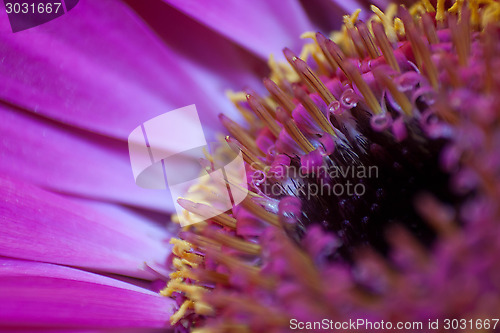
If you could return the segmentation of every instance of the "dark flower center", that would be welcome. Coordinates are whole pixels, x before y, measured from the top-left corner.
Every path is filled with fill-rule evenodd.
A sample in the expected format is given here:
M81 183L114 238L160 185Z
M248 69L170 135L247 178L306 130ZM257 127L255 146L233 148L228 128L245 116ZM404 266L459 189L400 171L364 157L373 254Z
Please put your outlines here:
M412 126L408 138L401 142L396 142L392 136L374 131L364 110L358 107L352 111L357 121L357 127L362 136L362 151L356 144L338 149L328 157L330 161L328 183L318 175L313 174L303 178L305 184L298 188L298 195L302 202L302 214L295 230L301 236L311 224L320 224L325 230L335 233L342 241L342 246L333 255L335 259L351 260L352 251L359 246L368 245L386 255L388 247L385 233L390 226L396 224L404 225L409 231L426 246L430 246L435 236L434 232L428 224L415 210L415 198L422 193L431 194L442 202L457 207L464 199L450 191L450 176L440 168L440 159L442 151L447 142L443 139L430 139L424 136L418 125ZM323 190L315 190L323 185ZM300 167L296 159L295 166ZM310 195L313 190L315 195Z

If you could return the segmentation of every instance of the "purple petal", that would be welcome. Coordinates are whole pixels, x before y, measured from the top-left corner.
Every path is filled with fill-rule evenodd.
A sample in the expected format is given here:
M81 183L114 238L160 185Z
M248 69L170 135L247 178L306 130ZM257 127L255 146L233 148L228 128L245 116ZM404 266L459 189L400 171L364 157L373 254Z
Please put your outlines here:
M131 169L127 143L58 124L27 112L13 110L0 105L0 110L2 117L0 124L0 132L2 136L0 143L0 173L18 179L28 181L40 186L60 192L109 201L124 203L128 205L145 207L163 211L173 210L173 202L168 191L157 191L142 189L135 184Z
M339 1L331 0L327 1L321 0L302 0L301 2L304 7L304 9L311 18L311 19L320 29L323 33L327 34L332 31L337 30L341 27L343 21L342 20L343 15L350 14L361 6L356 6L356 1L351 0L349 1Z
M5 259L0 259L0 325L5 326L39 327L98 328L143 327L147 328L168 327L168 318L173 313L174 301L142 288L106 277L66 267L48 264Z
M371 4L377 5L382 10L384 10L390 2L386 0L373 0L369 1L365 0L351 0L347 1L331 0L300 0L305 10L314 24L319 27L322 32L326 34L335 30L340 30L343 20L343 16L352 14L358 9L362 9L359 18L366 21L373 13L370 9Z
M0 236L0 256L53 263L147 279L156 277L145 265L164 274L164 267L169 250L166 245L168 236L158 228L130 222L125 222L94 210L82 204L18 181L0 178L0 222L2 229Z
M201 114L215 115L220 111L210 93L206 91L208 76L188 59L180 58L175 51L166 47L127 6L116 0L82 1L72 10L64 16L35 28L13 34L7 33L0 35L0 52L2 56L2 65L0 69L0 98L29 110L66 123L118 138L126 139L131 131L143 122L165 112L194 103L198 105ZM213 49L208 52L218 51Z
M261 0L249 2L241 1L214 0L201 2L193 0L163 0L171 5L195 19L266 60L271 53L281 58L281 51L284 45L297 50L301 43L299 37L303 32L315 30L313 25L309 21L302 7L298 1L287 1L275 0L267 1Z

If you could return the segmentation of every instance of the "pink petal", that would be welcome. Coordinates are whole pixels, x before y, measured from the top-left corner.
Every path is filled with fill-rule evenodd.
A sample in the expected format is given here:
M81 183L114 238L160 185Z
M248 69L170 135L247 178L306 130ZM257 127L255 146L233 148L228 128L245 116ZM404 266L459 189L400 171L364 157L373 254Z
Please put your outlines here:
M12 29L10 25L9 19L5 9L5 3L0 3L0 34L12 33Z
M370 1L364 0L351 0L347 1L331 0L302 0L301 3L302 3L312 22L319 27L322 32L326 34L332 31L340 29L343 23L343 16L351 14L358 9L362 10L359 16L359 19L366 21L373 13L370 8L371 4L377 5L381 10L384 10L390 2L386 0L374 0Z
M340 29L343 23L343 15L350 14L359 8L362 8L362 15L365 13L369 13L369 9L365 4L364 6L355 0L346 1L328 0L306 0L301 2L309 16L314 23L325 35L332 31Z
M147 328L160 327L168 327L168 319L174 309L174 301L142 288L95 274L56 265L5 259L0 259L0 325L4 326L41 327L98 328L143 327Z
M155 235L151 236L155 229L151 227L142 227L129 222L125 223L120 220L94 210L82 204L24 183L0 177L0 222L2 229L0 236L0 256L53 263L147 279L156 277L145 265L163 273L166 260L169 251L163 238ZM162 231L157 232L166 236Z
M303 32L315 30L313 25L309 21L302 7L298 1L269 0L243 1L214 0L201 2L194 0L163 0L171 5L195 19L263 58L267 59L271 53L281 58L281 51L284 46L296 49L301 45L299 37Z
M135 206L145 207L163 211L173 210L173 202L168 191L156 191L139 188L135 183L131 169L127 143L58 124L27 112L13 110L0 105L0 110L2 117L0 124L0 132L2 136L0 143L0 173L18 179L27 181L55 191Z
M262 94L266 91L262 85L261 78L268 75L267 57L261 58L218 33L167 4L162 0L151 0L146 2L141 0L125 0L145 21L160 38L169 49L175 50L178 62L187 70L197 83L199 88L206 92L210 99L204 102L219 111L215 114L211 110L196 102L202 123L207 125L218 126L220 121L214 116L222 112L234 119L240 115L224 93L228 90L239 91L249 87ZM187 87L184 93L191 94L196 87ZM214 120L218 124L211 124ZM205 133L208 127L204 127Z
M326 2L333 7L331 7L331 11L334 8L340 8L340 13L344 15L348 14L349 15L358 9L362 9L361 16L365 18L369 17L372 13L370 9L370 4L375 4L375 1L356 0L344 1L330 0ZM389 3L389 1L383 0L378 0L379 3ZM386 7L384 6L380 8L383 10Z
M165 112L193 103L197 104L202 115L214 115L221 111L206 88L206 75L189 59L181 59L173 48L167 48L126 5L116 0L82 1L73 9L62 17L32 29L13 34L9 33L0 34L0 51L2 58L0 69L0 98L29 110L66 123L118 138L126 139L131 131L143 122ZM203 80L198 79L198 73Z

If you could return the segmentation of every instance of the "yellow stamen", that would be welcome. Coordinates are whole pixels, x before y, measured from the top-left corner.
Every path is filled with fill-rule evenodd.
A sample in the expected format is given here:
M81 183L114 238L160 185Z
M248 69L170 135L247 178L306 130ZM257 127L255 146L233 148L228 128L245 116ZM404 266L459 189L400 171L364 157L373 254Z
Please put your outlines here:
M191 245L189 242L182 240L174 238L172 238L169 243L174 245L172 251L176 256L180 257L184 254L183 253L191 251Z
M487 6L481 10L482 17L481 18L481 26L486 29L490 24L494 24L498 25L500 21L500 3L496 1L489 1Z
M316 91L325 102L327 105L336 100L330 91L329 91L323 83L313 72L310 68L303 60L299 59L295 59L294 63L295 63L297 70L301 72L301 76L308 81L309 85L313 87L314 91Z
M372 22L372 27L377 43L379 46L386 61L395 71L400 72L400 68L398 64L391 45L388 38L383 29L382 23Z
M243 116L246 122L252 125L255 121L255 117L251 111L241 105L241 103L247 102L246 101L246 94L243 92L234 92L230 90L227 90L226 93L227 98L228 98Z
M342 49L347 53L345 54L353 55L355 51L352 42L347 31L347 29L344 25L339 33L339 31L334 31L330 36L331 39L336 43L337 43L342 46ZM358 19L361 9L357 9L353 14L349 16L349 20L354 26L354 24Z
M371 9L380 20L384 27L385 32L388 39L391 43L396 43L398 39L397 37L396 30L393 23L393 17L397 10L397 6L394 4L390 4L387 10L387 13L383 13L379 8L373 5L370 6Z
M430 44L435 44L439 43L439 41L435 27L433 22L430 16L426 15L425 14L422 18L422 24L424 32Z
M194 303L194 309L197 314L202 315L208 316L213 315L215 314L215 310L207 303L205 302L199 301Z
M432 13L436 12L436 11L434 7L429 0L422 0L421 2L427 12Z
M227 227L234 229L236 228L236 219L225 213L220 212L219 210L215 208L210 205L201 203L197 203L187 199L179 198L178 201L181 206L188 211L204 218L206 216L211 216L209 219L214 222Z
M248 199L243 200L242 205L244 207L255 216L260 219L272 225L276 226L280 226L280 223L277 215L267 211L266 209L261 206L257 204L251 199L247 198Z
M279 105L283 107L286 112L290 115L292 115L292 113L296 106L295 105L291 98L281 89L278 86L275 82L271 80L266 78L263 82L264 82L264 85L271 95L276 101Z
M246 95L247 100L250 106L257 116L266 124L268 128L277 139L281 130L277 123L273 117L268 111L265 106L259 103L258 99L251 95Z
M412 46L412 49L417 59L417 66L419 67L420 71L426 73L429 80L433 88L437 89L439 85L438 74L437 69L433 61L432 61L430 52L428 48L419 36L414 27L408 30L406 34Z
M467 10L462 11L462 17L458 24L455 17L450 17L448 21L449 23L453 41L458 57L460 66L467 66L470 49L470 38L471 40L470 31L470 12Z
M309 31L302 33L300 36L301 39L305 39L310 38L314 40L315 40L315 37L316 33L312 31Z
M266 167L266 166L262 161L258 159L258 157L249 150L248 149L233 138L226 136L225 139L230 145L236 145L235 152L239 152L239 150L241 150L244 161L253 168L256 169L263 171Z
M409 13L413 16L411 17L418 17L423 14L426 14L427 12L427 11L424 4L421 2L419 2L415 4L409 9Z
M412 115L412 105L408 98L407 98L405 94L400 91L399 90L394 82L390 77L385 74L383 70L377 68L373 70L375 78L379 81L388 89L394 99L401 108L405 114L405 115L410 116Z
M176 257L176 258L173 259L173 265L176 269L180 271L190 268L194 268L198 267L199 263L200 262L193 262L188 260L188 259ZM196 244L191 244L194 245Z
M303 83L305 84L307 88L310 92L314 91L314 87L311 84L304 76L302 72L298 69L296 65L296 61L298 58L290 49L286 48L283 51L284 55L288 62L298 75Z
M180 258L184 260L183 263L188 263L191 267L195 267L203 261L203 257L199 255L190 252L192 247L190 243L180 239L172 238L169 243L174 245L172 250L173 254Z
M301 39L305 35L313 39L313 43L308 43L304 45L299 56L299 58L305 61L310 57L312 57L318 66L317 72L324 75L329 75L330 72L325 65L325 60L324 56L320 53L316 44L315 43L315 38L310 36L309 34L315 35L311 32L301 35Z
M170 296L175 292L177 292L177 290L176 289L172 287L173 285L174 287L175 283L182 283L183 279L179 277L175 278L172 276L166 287L160 291L160 295L169 297Z
M454 4L448 9L448 12L454 14L460 14L462 10L463 6L463 4L464 0L456 0Z
M468 1L470 12L470 19L473 26L475 27L479 26L480 21L479 8L479 1L477 0L470 0Z
M220 243L210 238L197 234L191 233L187 233L186 237L192 245L196 246L197 249L201 249L210 248L220 249L221 245ZM201 230L202 233L206 233L208 229L209 228L205 228Z
M398 35L399 35L403 36L405 33L404 25L401 19L399 18L395 18L394 21L394 28Z
M196 280L202 281L208 283L216 283L226 285L228 284L230 279L228 275L209 270L203 269L197 269L195 270L191 270L191 274L196 278Z
M174 290L177 292L185 293L188 298L193 301L197 301L201 299L202 295L207 292L206 288L200 286L187 284L177 280L171 280L168 285L170 285L167 287ZM164 291L163 290L159 293L165 296L166 296Z
M443 22L445 18L445 0L437 0L437 8L436 15L435 17L438 22Z
M347 61L346 61L341 65L350 81L354 83L363 96L365 101L374 114L380 114L382 111L381 107L376 98L374 94L365 81L362 76L358 69L353 65Z
M310 142L304 135L297 126L292 118L290 118L282 108L277 108L283 110L283 115L281 120L280 120L284 127L286 131L290 136L299 146L306 153L314 151L315 149L313 145Z
M376 47L371 34L367 27L365 23L360 21L361 22L358 22L356 26L363 41L366 49L371 58L374 59L378 58L380 55L377 48Z
M361 9L358 9L354 11L353 14L349 15L345 15L343 18L345 24L346 22L352 26L354 26L354 25L357 21L361 12Z
M317 33L316 38L317 43L324 55L326 59L334 71L338 68L339 68L339 64L335 59L331 53L329 51L326 44L326 37L324 37L321 33Z
M220 115L220 119L223 125L228 131L231 135L233 137L252 152L258 156L262 156L263 154L257 146L254 139L248 134L246 130L236 123L224 115Z
M343 67L343 60L345 57L345 55L337 44L330 40L326 39L324 42L324 45L327 52L333 59L340 69L345 73L345 69Z
M331 124L329 122L327 118L313 101L300 87L296 87L294 91L298 99L301 101L302 105L314 119L321 128L324 131L335 137L336 135ZM332 100L335 100L331 94ZM332 102L328 102L327 105L328 105Z
M365 56L365 46L361 37L358 30L356 28L355 30L354 22L351 21L350 16L346 15L344 17L344 25L349 36L354 46L357 53L360 58L364 58Z
M229 235L219 232L213 232L207 231L207 236L220 243L221 244L239 251L252 255L256 255L260 254L261 250L261 246L257 244L249 242L245 240Z
M288 66L284 65L286 64L276 62L273 55L271 54L268 61L268 66L271 71L270 75L270 79L278 83L281 83L287 81L291 83L296 82L300 79L299 78L296 72Z
M188 310L189 309L193 308L194 304L195 303L189 300L186 300L181 306L177 312L170 317L170 321L171 325L175 325L179 320L183 318Z

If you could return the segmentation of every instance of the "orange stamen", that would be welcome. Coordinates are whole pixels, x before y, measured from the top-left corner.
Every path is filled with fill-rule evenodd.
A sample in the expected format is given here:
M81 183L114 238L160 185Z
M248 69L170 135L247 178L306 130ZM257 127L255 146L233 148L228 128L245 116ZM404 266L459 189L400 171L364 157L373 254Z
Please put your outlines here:
M400 68L395 57L392 46L385 32L382 24L378 22L373 22L372 27L377 43L386 61L395 71L400 72Z
M276 101L279 105L283 107L286 112L290 115L291 115L296 106L295 105L291 98L282 90L281 90L275 82L269 79L265 78L263 81L264 85L271 95Z
M263 121L274 136L278 139L281 129L276 122L272 115L266 110L265 106L258 101L258 99L251 95L247 95L247 100L251 108L259 118Z

